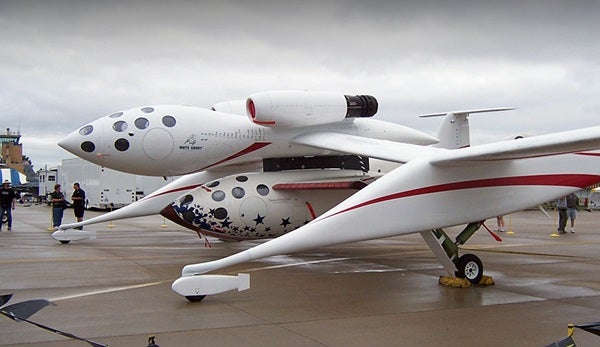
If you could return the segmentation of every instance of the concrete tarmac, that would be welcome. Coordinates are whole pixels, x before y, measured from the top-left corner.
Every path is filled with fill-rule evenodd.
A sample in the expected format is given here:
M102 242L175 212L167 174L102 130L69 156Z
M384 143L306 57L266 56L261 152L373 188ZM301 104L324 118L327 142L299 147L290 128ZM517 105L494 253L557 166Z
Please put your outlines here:
M543 346L566 337L568 323L579 324L600 321L600 212L579 212L576 233L550 237L555 230L555 217L548 219L538 211L521 212L504 217L514 235L501 234L503 242L495 242L483 228L463 247L462 253L474 253L482 259L487 275L491 275L497 284L488 287L456 288L438 285L438 277L446 273L418 234L317 249L299 254L273 257L225 269L220 274L251 273L251 289L243 292L234 291L208 297L200 303L191 303L171 291L170 286L186 264L202 262L229 255L252 246L252 242L230 243L211 239L212 248L207 248L197 235L157 216L118 221L86 227L97 232L97 238L63 245L50 238L50 208L41 204L28 207L18 206L14 213L13 231L7 233L5 225L0 235L0 294L14 293L11 303L44 297L56 303L31 316L31 320L112 346L147 346L147 335L154 335L160 347L179 346ZM24 323L0 317L0 346L87 346L84 342L71 340ZM600 337L576 328L574 339L578 346L600 346ZM66 210L63 222L75 221L71 210ZM86 219L101 212L86 211ZM459 228L450 228L447 232L454 236ZM488 220L487 225L494 228L496 220Z

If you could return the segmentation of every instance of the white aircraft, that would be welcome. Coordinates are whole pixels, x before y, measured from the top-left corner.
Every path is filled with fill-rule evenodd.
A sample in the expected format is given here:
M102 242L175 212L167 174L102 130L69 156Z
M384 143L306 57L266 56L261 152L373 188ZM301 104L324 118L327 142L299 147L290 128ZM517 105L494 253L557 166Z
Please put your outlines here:
M244 290L249 287L249 275L228 276L204 274L228 266L261 258L343 243L419 232L447 271L477 284L483 275L483 267L479 258L471 254L459 255L458 245L467 241L485 219L517 211L600 182L600 136L600 126L469 147L468 114L477 112L500 111L507 108L452 112L427 116L445 116L437 139L413 129L368 118L375 114L378 102L371 96L347 96L329 93L281 91L254 94L246 100L217 104L210 110L178 106L144 107L116 113L88 124L59 142L62 147L83 158L103 166L132 173L152 175L186 175L128 207L83 222L66 225L52 235L62 243L87 237L85 232L68 228L104 221L159 212L200 233L226 239L277 238L223 259L185 266L181 277L172 284L173 290L192 301L232 289ZM396 168L380 169L366 166L366 157L392 163ZM441 228L469 224L452 242ZM494 204L489 204L489 196L494 196ZM245 112L250 120L239 116Z
M243 240L276 237L301 226L323 213L397 164L380 161L370 167L368 159L290 142L292 138L317 132L325 136L343 136L348 143L359 136L419 144L436 144L437 139L424 133L392 123L366 118L374 115L378 106L375 98L368 96L345 96L341 94L286 91L253 94L249 99L256 116L246 117L246 100L218 103L210 110L179 106L156 106L115 113L85 126L59 142L62 147L85 159L106 167L143 175L185 175L132 205L83 222L60 226L65 229L113 220L161 213L168 218L199 233L228 240ZM90 236L84 232L56 233L65 242ZM217 109L235 113L221 113Z

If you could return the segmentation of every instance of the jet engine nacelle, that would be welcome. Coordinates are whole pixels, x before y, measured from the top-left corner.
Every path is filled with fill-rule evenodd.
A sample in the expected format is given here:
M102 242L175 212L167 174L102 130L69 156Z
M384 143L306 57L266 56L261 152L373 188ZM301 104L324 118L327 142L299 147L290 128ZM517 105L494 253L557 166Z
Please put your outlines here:
M242 116L246 116L246 111L245 104L246 100L241 99L239 100L234 100L221 102L214 104L211 108L211 110L219 112L233 114Z
M357 95L353 96L336 93L326 92L286 91L272 91L253 94L246 101L247 114L251 121L259 125L271 127L297 127L324 124L341 121L348 118L371 117L376 114L378 107L377 100L371 95Z

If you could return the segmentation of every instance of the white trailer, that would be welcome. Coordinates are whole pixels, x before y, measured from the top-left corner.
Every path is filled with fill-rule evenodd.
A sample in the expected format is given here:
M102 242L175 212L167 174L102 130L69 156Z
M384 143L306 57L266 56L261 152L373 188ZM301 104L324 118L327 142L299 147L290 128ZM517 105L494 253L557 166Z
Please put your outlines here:
M51 169L46 168L38 170L39 185L38 186L38 201L41 202L47 201L49 194L54 190L54 186L57 182L56 183L57 173L57 168L49 168Z
M86 208L110 209L123 207L140 199L173 180L160 177L141 176L125 173L102 167L79 158L63 159L58 169L57 176L57 182L61 185L62 191L68 201L73 193L73 183L78 182L86 194Z

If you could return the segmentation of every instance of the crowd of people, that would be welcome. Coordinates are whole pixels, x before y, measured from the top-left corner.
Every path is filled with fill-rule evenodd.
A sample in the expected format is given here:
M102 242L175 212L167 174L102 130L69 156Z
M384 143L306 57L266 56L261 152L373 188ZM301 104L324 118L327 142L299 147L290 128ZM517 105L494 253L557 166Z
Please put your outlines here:
M12 188L10 181L7 180L2 183L0 190L0 232L6 222L8 232L12 230L12 212L16 207L16 202L19 198L19 193ZM69 205L64 195L61 191L61 184L56 184L53 191L50 195L49 201L52 206L52 222L53 228L57 228L62 224L63 212ZM71 197L72 205L75 217L77 222L83 221L86 201L85 191L81 187L79 183L74 183L73 188L74 190ZM82 229L82 226L76 229Z

